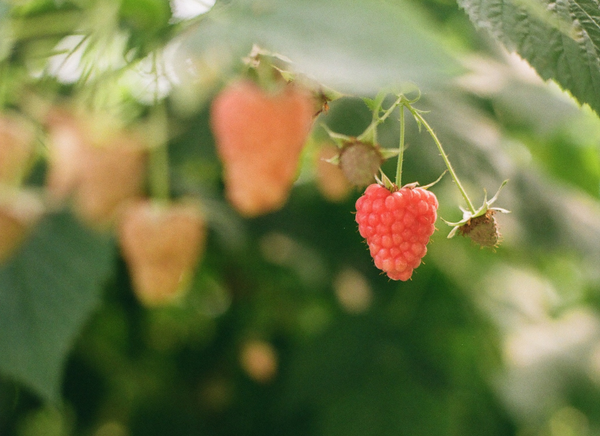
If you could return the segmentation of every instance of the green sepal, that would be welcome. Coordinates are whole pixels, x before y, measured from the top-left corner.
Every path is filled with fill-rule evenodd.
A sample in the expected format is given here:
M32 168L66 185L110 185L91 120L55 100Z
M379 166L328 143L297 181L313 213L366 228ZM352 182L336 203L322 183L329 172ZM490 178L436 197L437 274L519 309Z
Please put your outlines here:
M496 193L488 202L487 197L487 193L484 189L484 200L482 206L473 213L473 212L460 208L463 213L463 218L457 222L450 222L442 218L441 219L448 225L454 227L448 234L447 238L451 238L455 236L458 230L472 219L484 215L490 210L502 213L510 213L509 210L497 207L491 207L492 205L497 199L503 187L508 183L508 179L503 181Z

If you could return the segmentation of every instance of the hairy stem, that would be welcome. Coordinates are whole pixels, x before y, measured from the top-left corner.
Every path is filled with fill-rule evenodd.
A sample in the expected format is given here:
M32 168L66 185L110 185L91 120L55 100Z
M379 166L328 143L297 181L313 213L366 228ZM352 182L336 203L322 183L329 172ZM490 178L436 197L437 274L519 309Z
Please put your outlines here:
M384 112L384 114L373 119L371 123L363 133L356 138L360 141L364 141L368 138L374 142L375 134L375 130L378 125L384 122L401 102L401 96Z
M419 112L418 110L414 109L408 101L403 101L403 105L409 110L418 122L424 126L434 141L440 153L451 176L462 195L470 212L475 213L475 209L472 203L454 170L437 136L431 127Z
M400 131L399 150L396 173L395 182L396 186L401 187L402 175L403 156L404 152L405 136L405 121L404 104L400 104L400 118L399 116L400 123Z

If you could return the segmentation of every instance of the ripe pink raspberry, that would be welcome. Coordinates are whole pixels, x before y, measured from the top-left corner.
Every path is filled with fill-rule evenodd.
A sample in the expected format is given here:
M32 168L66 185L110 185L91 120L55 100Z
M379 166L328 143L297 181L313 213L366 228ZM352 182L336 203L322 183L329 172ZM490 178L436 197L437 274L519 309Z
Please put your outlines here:
M435 229L435 223L437 216L438 201L434 194L422 188L405 186L392 192L383 186L376 184L370 184L356 203L356 220L358 224L359 232L366 240L376 266L387 274L390 279L406 281L411 277L413 270L419 266L427 251L426 246Z

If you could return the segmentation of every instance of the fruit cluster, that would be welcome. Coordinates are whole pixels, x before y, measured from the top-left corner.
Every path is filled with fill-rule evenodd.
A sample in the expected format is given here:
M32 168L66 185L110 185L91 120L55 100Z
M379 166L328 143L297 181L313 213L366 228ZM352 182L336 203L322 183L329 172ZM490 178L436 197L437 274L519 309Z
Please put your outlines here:
M80 112L68 107L54 107L48 111L41 123L48 152L47 176L43 192L31 191L21 186L36 151L34 145L34 128L21 116L7 113L0 117L0 262L9 260L44 213L69 205L82 222L98 231L115 229L125 259L128 264L136 294L145 305L156 305L168 303L186 290L187 282L201 254L204 241L205 223L198 205L187 202L158 202L147 199L144 190L149 148L147 139L140 131L119 127L119 122L105 113Z
M130 273L134 291L142 303L153 306L171 302L184 292L202 252L206 236L206 224L197 200L170 200L168 187L157 194L152 178L158 174L168 179L167 133L162 144L141 128L124 127L115 117L101 111L84 112L63 106L53 108L43 115L39 128L47 148L47 174L43 199L28 192L21 186L35 153L36 130L22 117L6 113L0 118L0 262L10 257L46 208L71 206L81 221L94 228L114 230ZM437 138L418 110L401 94L387 110L382 110L385 94L366 102L373 111L373 121L361 135L351 138L324 128L331 140L317 150L316 177L326 198L337 201L348 195L350 186L363 187L369 185L356 203L356 220L360 234L365 238L376 266L392 280L408 281L427 252L427 245L435 229L438 201L433 193L415 183L403 186L400 182L404 135L404 110L411 112L419 124L427 129L438 146L448 168L469 206L460 222L454 224L450 236L459 231L481 245L495 247L500 239L493 213L506 210L491 207L497 196L476 210L464 192ZM249 218L279 210L285 204L295 179L301 154L309 139L316 116L327 110L330 99L321 86L290 75L267 63L257 54L252 63L253 73L231 82L220 91L210 104L210 124L217 154L222 164L225 197L238 213ZM400 107L400 145L397 151L383 148L377 144L377 126L392 114ZM383 160L398 155L397 180L393 183L380 171ZM145 191L149 180L150 194ZM155 157L162 152L162 160Z

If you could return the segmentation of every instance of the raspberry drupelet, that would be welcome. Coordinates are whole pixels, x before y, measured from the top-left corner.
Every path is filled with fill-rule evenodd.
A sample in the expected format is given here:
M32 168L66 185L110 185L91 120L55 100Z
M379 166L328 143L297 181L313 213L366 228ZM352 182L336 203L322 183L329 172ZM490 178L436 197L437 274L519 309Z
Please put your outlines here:
M435 229L435 223L437 216L438 201L433 193L422 188L407 186L391 191L382 185L374 184L368 186L364 193L356 202L356 219L360 235L365 238L376 266L387 274L390 279L406 281L412 276L413 270L419 266L427 251L426 246Z

